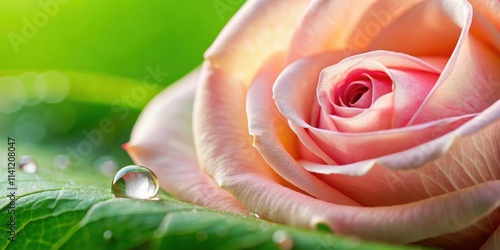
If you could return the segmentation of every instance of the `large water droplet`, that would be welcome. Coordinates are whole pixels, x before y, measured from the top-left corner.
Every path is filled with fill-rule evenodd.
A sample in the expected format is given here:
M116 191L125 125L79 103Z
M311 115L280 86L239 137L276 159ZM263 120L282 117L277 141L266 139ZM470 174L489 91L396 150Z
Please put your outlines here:
M293 248L293 240L286 232L282 230L275 231L272 237L273 241L274 242L283 250L288 250Z
M126 197L138 199L149 199L154 198L158 191L159 187L159 183L157 178L155 174L150 170L148 168L136 165L131 165L123 168L118 171L115 176L112 183L112 192L115 196L120 197Z
M19 161L19 165L20 169L27 173L35 173L37 170L37 164L33 158L32 156L27 155L25 156L21 156L20 160Z

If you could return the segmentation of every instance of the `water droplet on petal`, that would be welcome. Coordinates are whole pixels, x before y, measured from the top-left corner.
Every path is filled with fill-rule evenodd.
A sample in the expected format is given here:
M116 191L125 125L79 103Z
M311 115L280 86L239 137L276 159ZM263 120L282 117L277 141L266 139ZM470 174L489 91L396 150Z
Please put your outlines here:
M157 178L155 174L150 170L148 168L136 165L131 165L123 168L118 171L115 176L112 183L112 192L115 196L120 197L126 197L138 199L149 199L154 198L158 191L159 187L159 183Z
M206 241L208 239L208 235L206 231L200 230L202 231L198 231L196 234L196 239L200 242Z
M27 173L35 173L37 170L37 164L33 158L33 157L28 155L26 156L21 156L19 163L19 166L21 170Z
M112 231L108 230L106 230L103 234L103 238L106 240L108 240L112 238Z
M275 231L272 237L273 241L274 242L283 250L288 250L293 248L293 240L286 232L282 230Z
M259 214L252 212L250 212L249 215L250 217L254 217L255 218L260 219L260 218Z

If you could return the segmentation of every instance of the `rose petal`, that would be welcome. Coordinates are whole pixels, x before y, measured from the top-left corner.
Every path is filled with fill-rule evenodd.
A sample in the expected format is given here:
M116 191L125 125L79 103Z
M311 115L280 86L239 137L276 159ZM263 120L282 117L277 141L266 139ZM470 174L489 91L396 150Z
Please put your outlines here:
M296 27L298 21L309 2L308 0L295 0L292 5L286 0L274 0L272 1L260 0L247 1L240 10L225 27L209 49L205 52L205 59L211 62L213 67L223 69L233 73L235 77L239 78L243 84L248 85L259 68L266 59L271 55L280 51L284 51L288 48L292 34Z
M320 105L323 111L323 120L327 120L327 113L339 131L348 132L362 132L382 130L404 126L420 106L437 80L439 71L434 67L418 59L402 54L390 52L376 51L346 58L339 63L326 68L322 71L317 93ZM382 98L374 100L374 108L366 109L355 116L348 119L336 116L335 99L348 90L344 85L349 84L354 79L358 79L361 74L373 74L375 78L378 74L384 80L382 84L379 82L377 87L373 82L371 89L375 90L386 85L394 89L393 96L383 98L385 102L381 104Z
M469 28L471 27L473 10L467 2L458 0L451 3L440 1L427 1L414 8L382 32L379 39L374 39L368 49L389 49L409 54L420 56L432 55L438 52L448 51L450 58L438 81L426 99L407 125L422 123L445 117L458 116L482 111L498 99L500 95L500 72L498 68L500 61L497 50L493 50L479 43L473 36L469 35ZM413 47L412 42L398 43L392 43L391 39L385 38L397 35L419 44ZM412 29L415 20L422 20L424 27L417 29ZM444 36L438 44L432 39L426 37L440 37ZM493 30L494 36L498 37L499 30ZM435 26L436 20L440 20L440 26ZM459 103L456 96L462 97ZM421 45L429 42L429 46ZM423 51L417 51L413 48L417 48Z
M304 127L309 127L308 120L314 121L319 119L319 110L314 111L314 107L318 107L316 96L316 88L320 72L326 67L340 61L343 57L343 52L330 52L304 58L295 62L288 66L278 78L273 87L273 97L280 112L288 119L290 127L297 135L303 145L313 152L324 161L333 164L334 161L315 144L311 139ZM283 84L278 84L280 82Z
M500 2L495 0L470 0L470 2L474 8L476 10L484 15L488 20L490 22L495 26L497 30L500 30L500 16L497 14L500 13Z
M380 50L389 50L415 56L442 56L449 57L458 41L461 30L455 23L453 19L454 15L458 15L464 9L464 5L467 5L466 1L452 1L444 2L437 0L431 0L419 3L414 6L405 13L399 16L390 24L381 31L369 44L366 48L367 51ZM450 13L454 11L458 11L455 13ZM417 23L419 27L415 27Z
M221 187L225 188L229 185L241 174L256 174L268 178L281 185L293 187L269 167L256 149L252 147L252 136L249 135L245 110L245 100L246 88L230 75L218 69L211 68L211 64L207 63L203 67L202 84L198 89L195 106L194 133L199 162L204 169ZM325 192L334 195L328 199L347 204L355 204L348 198L324 185ZM305 182L304 183L318 192L320 187L313 187ZM294 174L286 177L298 178ZM312 177L309 181L315 181Z
M483 217L489 214L500 205L500 181L493 181L446 195L410 204L377 208L362 208L328 203L291 190L279 184L279 180L251 145L251 138L248 138L244 109L245 89L235 78L223 71L211 68L209 64L204 64L202 85L198 88L194 120L195 141L200 162L205 169L222 187L230 192L251 211L256 212L263 218L296 226L315 227L319 223L326 223L337 233L358 235L364 238L404 243L412 242L460 230L473 224Z
M224 190L218 187L216 183L202 172L198 165L195 153L191 125L194 96L200 70L196 70L160 94L145 108L134 127L130 141L126 146L127 151L136 164L143 165L153 170L159 178L161 187L173 195L182 200L200 205L242 214L249 213L237 200Z
M314 88L319 72L324 65L332 64L341 57L342 52L333 52L302 59L288 66L278 78L274 87L274 97L277 106L281 113L289 120L290 126L297 135L304 146L327 163L332 165L339 164L345 164L393 153L410 148L441 135L471 118L471 116L466 116L443 119L418 127L407 129L398 129L365 133L344 133L317 128L312 126L316 120L323 119L306 108L317 105L314 99L315 94ZM339 71L347 69L350 65L368 58L377 61L381 61L389 67L402 68L400 58L404 58L407 66L416 70L437 71L434 67L424 62L406 55L382 51L377 51L351 57L345 60L346 64L338 63ZM322 76L328 71L323 71ZM320 85L317 91L321 91ZM414 139L408 141L409 137Z
M337 50L344 50L347 55L364 51L370 40L378 34L386 26L392 23L399 16L421 1L361 1L356 3L356 7L354 9L351 2L345 1L318 0L313 2L307 10L298 27L294 35L290 48L289 62L326 51ZM403 40L407 43L406 39L400 36L395 36L390 39Z
M466 188L481 183L500 179L500 168L498 168L500 161L500 111L500 100L496 105L463 125L452 132L437 139L405 151L371 160L364 161L347 165L332 166L301 162L306 169L316 172L341 173L339 174L318 174L319 178L364 206L396 205L416 201Z
M373 167L377 164L393 170L407 170L421 167L426 163L439 158L448 151L456 139L475 133L488 126L493 126L500 117L500 101L497 102L478 115L455 130L436 139L398 153L386 155L378 158L342 165L330 165L304 162L305 168L312 172L326 174L364 175ZM492 137L498 136L499 130L492 129ZM413 126L417 131L421 130L419 127ZM413 156L418 154L418 158Z
M266 178L243 170L239 175L232 176L232 181L225 187L251 210L257 212L262 217L278 222L300 227L314 228L320 223L326 223L336 234L356 235L366 239L399 243L409 243L458 231L470 226L500 207L500 181L493 181L441 196L409 204L385 207L354 207L334 204L321 201L287 189Z
M481 250L493 250L500 249L500 226L498 226L494 233L490 236L488 240L484 243L480 249Z
M297 140L295 135L286 124L286 120L279 112L276 107L272 98L272 89L275 79L284 67L284 60L282 56L276 56L267 61L257 75L248 91L247 100L247 111L249 131L254 138L253 144L259 151L268 164L282 177L302 190L319 199L334 202L347 204L354 205L358 205L323 182L307 171L295 161L293 157L298 157L296 152Z

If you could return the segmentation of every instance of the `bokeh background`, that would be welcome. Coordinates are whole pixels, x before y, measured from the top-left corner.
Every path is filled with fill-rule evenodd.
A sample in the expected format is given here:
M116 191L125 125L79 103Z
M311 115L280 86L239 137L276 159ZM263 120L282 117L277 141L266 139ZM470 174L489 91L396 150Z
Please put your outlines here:
M155 95L200 64L203 59L203 54L223 27L245 1L241 0L181 0L128 1L71 0L2 0L0 4L0 159L4 164L7 160L7 137L16 139L17 160L29 155L36 164L38 173L51 179L77 182L91 185L108 186L115 172L122 167L133 163L121 148L122 144L128 141L132 128L140 112Z

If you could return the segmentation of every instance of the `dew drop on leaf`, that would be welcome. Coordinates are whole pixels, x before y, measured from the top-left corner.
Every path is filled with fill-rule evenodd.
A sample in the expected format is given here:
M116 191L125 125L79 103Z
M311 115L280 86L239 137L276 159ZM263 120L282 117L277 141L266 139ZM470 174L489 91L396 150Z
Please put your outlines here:
M106 240L108 240L112 238L112 231L108 230L106 230L103 234L103 238Z
M37 170L37 164L35 160L34 160L32 156L27 155L25 156L21 156L19 163L19 166L21 170L27 173L35 173Z
M279 231L274 232L273 237L272 235L273 242L277 244L281 250L288 250L293 248L293 240L286 232L282 230L277 230Z
M157 178L155 174L150 170L148 168L136 165L131 165L123 168L118 171L114 177L112 184L112 193L117 197L125 197L139 199L154 199L158 191L159 187L159 183Z

